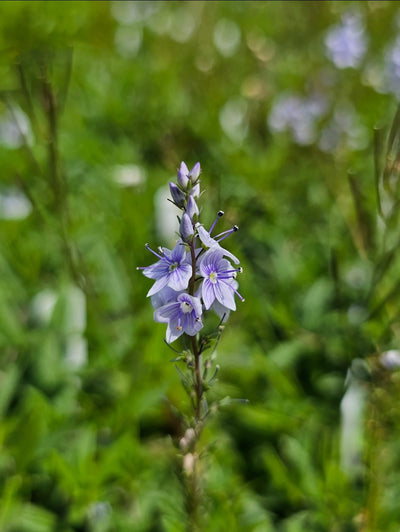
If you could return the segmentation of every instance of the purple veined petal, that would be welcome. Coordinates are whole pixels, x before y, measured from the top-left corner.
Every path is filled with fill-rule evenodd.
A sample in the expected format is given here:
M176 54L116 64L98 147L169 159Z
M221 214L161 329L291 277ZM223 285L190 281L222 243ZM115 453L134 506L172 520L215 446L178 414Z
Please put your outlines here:
M166 334L166 339L167 343L171 343L173 342L183 334L183 329L178 329L177 326L177 320L175 321L170 321L168 324Z
M239 264L240 263L239 259L230 252L227 250L223 248L217 243L218 248L222 250L223 251L223 255L230 258L235 264Z
M203 323L199 320L195 319L193 315L183 315L182 323L183 331L190 336L195 336L203 326Z
M218 291L216 291L216 297L219 302L224 306L232 310L236 310L236 306L233 289L226 283L222 281L218 283Z
M186 255L186 251L185 246L181 240L180 239L169 255L169 259L173 262L181 263L184 259Z
M198 222L195 227L196 227L199 238L203 245L211 249L207 251L220 251L222 255L220 256L226 256L230 258L236 265L240 263L239 259L226 249L222 248L218 242L210 236L209 232L204 229Z
M157 309L171 302L176 302L177 298L180 293L167 286L166 286L151 297L151 302L154 309Z
M178 266L175 270L170 273L167 285L174 290L179 291L186 289L188 285L190 279L192 275L192 268L189 264L185 263Z
M155 310L153 315L156 322L166 323L175 318L178 319L179 313L179 305L176 301L167 304Z
M207 251L199 258L198 263L199 268L201 276L209 276L210 272L215 270L217 264L219 264L222 259L223 255L222 251L217 248L212 248Z
M166 286L168 281L168 277L167 276L163 276L155 282L150 290L148 291L147 296L148 297L149 297L155 294Z
M214 287L210 280L208 279L204 279L202 286L202 296L205 308L208 310L211 306L216 296L215 297Z
M196 317L200 317L202 314L202 306L201 302L200 297L193 296L191 300L191 303L193 307Z
M228 308L224 306L216 299L215 299L211 307L212 310L222 319L224 324L228 320L231 310Z
M198 223L197 223L195 227L196 227L198 235L200 239L200 240L205 246L210 248L212 246L216 244L216 242L209 234L203 226Z
M162 260L159 261L143 269L142 272L146 277L157 280L166 275L169 273L169 266L167 262Z

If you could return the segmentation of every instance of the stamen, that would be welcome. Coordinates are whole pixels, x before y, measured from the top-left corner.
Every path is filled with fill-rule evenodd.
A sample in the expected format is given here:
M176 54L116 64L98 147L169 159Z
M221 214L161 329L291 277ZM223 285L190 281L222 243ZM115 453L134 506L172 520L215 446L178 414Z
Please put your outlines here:
M238 291L234 288L228 283L227 283L223 280L221 279L222 282L227 285L232 289L242 302L246 301L245 300Z
M224 212L220 210L217 214L217 218L214 221L209 231L210 236L216 224L220 217L221 218L224 214Z
M223 274L228 273L232 273L236 272L241 273L243 272L243 268L241 267L237 267L239 268L229 270L225 270L223 273Z
M232 229L225 231L216 236L215 239L218 243L219 242L223 240L227 237L234 232L238 231L239 228L236 224Z
M161 259L165 259L165 257L163 255L159 254L150 248L148 243L145 244L146 249L152 253L156 256L161 260ZM161 249L161 253L163 253L162 251Z

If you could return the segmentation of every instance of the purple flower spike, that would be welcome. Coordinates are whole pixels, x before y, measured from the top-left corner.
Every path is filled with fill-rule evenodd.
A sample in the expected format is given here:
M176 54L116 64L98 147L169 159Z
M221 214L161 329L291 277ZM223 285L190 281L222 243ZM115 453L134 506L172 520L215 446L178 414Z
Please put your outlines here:
M200 331L203 326L201 319L202 307L200 299L185 293L179 294L176 301L169 303L154 311L154 321L168 324L166 335L166 339L169 344L185 333L190 336L194 336Z
M223 258L223 252L218 249L210 249L200 260L200 274L204 279L202 286L202 296L205 307L208 310L216 299L223 307L232 310L236 310L236 306L234 298L235 292L242 301L242 296L237 292L235 278L237 272L241 272L242 268L232 269L231 265L227 260Z
M150 266L138 269L143 269L143 273L146 277L157 280L147 294L148 298L161 290L166 286L171 288L176 291L185 290L188 286L189 281L192 275L192 267L187 260L187 255L183 242L179 241L172 251L165 248L159 249L160 253L153 252L147 244L146 248L158 257L160 260Z

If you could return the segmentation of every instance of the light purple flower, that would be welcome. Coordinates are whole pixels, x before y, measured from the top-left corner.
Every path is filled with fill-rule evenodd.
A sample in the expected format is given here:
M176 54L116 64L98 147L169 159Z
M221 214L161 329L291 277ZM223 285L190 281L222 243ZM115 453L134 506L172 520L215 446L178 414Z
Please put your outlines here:
M202 298L207 311L216 300L224 307L231 310L236 310L236 305L234 296L235 292L242 301L243 297L236 290L235 280L236 272L241 272L242 268L233 269L229 261L223 258L223 252L219 249L210 249L199 260L199 273L204 279L202 285Z
M192 267L188 260L184 245L182 241L178 241L177 245L171 250L164 248L159 248L160 253L156 253L146 243L146 248L159 258L160 260L153 264L147 267L139 267L143 272L146 277L157 280L147 294L147 296L152 296L167 286L178 292L187 288L190 279L192 275Z
M190 336L194 336L200 331L203 326L201 319L202 311L202 307L200 299L185 293L178 295L177 300L169 303L155 310L154 315L154 321L162 323L167 323L166 339L169 344L185 333Z
M211 250L216 251L222 252L222 255L230 258L235 264L239 264L239 259L230 252L220 246L219 242L228 236L239 229L236 225L231 229L216 236L215 239L210 236L210 232L211 232L215 223L214 223L209 233L201 224L197 223L196 225L197 233L203 245Z
M337 67L342 69L347 67L354 68L358 67L364 57L367 47L367 40L365 34L365 30L360 18L357 14L348 13L343 16L342 23L331 28L326 36L325 43L327 50L327 54Z

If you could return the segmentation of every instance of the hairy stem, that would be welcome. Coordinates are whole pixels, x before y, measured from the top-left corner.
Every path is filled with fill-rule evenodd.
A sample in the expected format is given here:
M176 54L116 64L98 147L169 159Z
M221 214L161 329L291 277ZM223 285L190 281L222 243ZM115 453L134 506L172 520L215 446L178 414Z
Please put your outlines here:
M201 353L196 336L190 336L191 348L194 359L194 366L192 370L195 397L193 402L195 426L195 434L194 439L190 447L190 451L186 452L183 458L183 462L184 474L186 478L186 501L188 516L188 531L192 532L199 529L198 524L200 504L200 489L198 465L198 455L196 451L197 444L201 433L201 406L204 389L201 368ZM193 239L190 243L190 248L192 267L192 275L189 284L188 290L190 295L194 296L196 275L196 261L195 244ZM190 467L187 466L190 462Z

